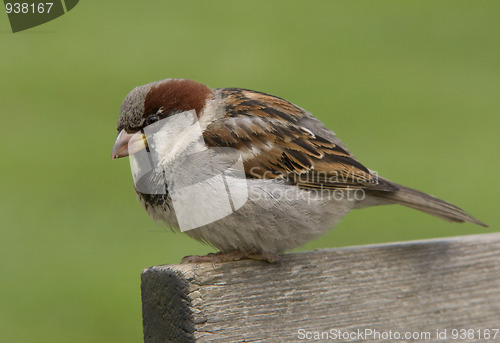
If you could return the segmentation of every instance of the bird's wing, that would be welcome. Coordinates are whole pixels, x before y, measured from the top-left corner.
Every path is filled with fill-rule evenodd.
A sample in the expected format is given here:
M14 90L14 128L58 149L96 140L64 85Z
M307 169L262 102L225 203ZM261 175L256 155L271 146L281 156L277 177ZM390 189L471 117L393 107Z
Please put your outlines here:
M238 149L242 155L246 175L250 178L283 179L290 183L306 189L333 189L360 188L384 191L395 191L398 187L380 179L354 158L337 138L321 124L319 129L317 120L304 110L283 99L264 93L241 89L217 89L225 99L225 116L209 125L204 132L204 139L208 147L228 147ZM301 124L315 122L314 128Z

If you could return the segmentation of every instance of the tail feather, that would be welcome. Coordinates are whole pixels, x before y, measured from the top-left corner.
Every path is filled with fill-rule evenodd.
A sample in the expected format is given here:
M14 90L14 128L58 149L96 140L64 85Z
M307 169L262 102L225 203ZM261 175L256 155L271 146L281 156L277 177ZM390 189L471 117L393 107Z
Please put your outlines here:
M488 227L487 225L471 216L461 209L447 202L430 195L411 188L392 183L400 189L394 192L390 192L376 191L371 194L385 202L401 204L407 206L451 222L471 222L484 227ZM385 181L390 182L390 181L384 179Z

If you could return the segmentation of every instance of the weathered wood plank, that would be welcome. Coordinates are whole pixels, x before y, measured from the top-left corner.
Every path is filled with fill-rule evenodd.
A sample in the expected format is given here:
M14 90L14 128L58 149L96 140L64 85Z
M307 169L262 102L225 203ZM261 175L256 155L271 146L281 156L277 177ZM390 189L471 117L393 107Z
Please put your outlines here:
M400 341L445 341L444 337L438 340L437 333L446 330L447 340L452 340L453 329L471 329L476 330L464 342L486 342L484 329L500 329L500 233L431 240L322 250L284 255L284 266L249 260L221 264L214 267L210 264L176 265L155 266L145 270L142 275L143 318L145 342L254 342L258 341L281 342L304 341L306 336L314 338L314 332L324 332L322 342L340 332L355 333L346 339L336 341L364 342L378 340L373 336L358 336L358 332L365 333L375 330L382 335L401 333ZM406 332L420 334L419 339L404 339ZM427 332L431 335L429 340L422 338ZM495 338L500 342L500 331ZM490 330L491 341L495 332Z

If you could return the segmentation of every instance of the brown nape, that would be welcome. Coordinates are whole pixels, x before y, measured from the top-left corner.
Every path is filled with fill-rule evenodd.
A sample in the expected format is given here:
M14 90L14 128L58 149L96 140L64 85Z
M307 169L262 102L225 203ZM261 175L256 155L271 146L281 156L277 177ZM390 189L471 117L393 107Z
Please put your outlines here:
M191 80L177 79L171 79L151 88L151 89L146 96L144 103L145 107L144 114L146 116L155 113L161 108L164 116L168 116L169 112L175 111L179 112L191 110L195 110L198 117L206 104L206 99L212 95L211 89L204 85Z

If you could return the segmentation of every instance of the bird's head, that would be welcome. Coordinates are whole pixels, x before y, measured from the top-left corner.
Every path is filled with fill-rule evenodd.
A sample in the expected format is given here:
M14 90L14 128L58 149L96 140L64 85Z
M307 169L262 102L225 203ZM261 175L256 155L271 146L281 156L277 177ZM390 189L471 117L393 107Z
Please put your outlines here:
M141 86L135 88L126 96L122 104L120 114L117 125L118 136L112 150L112 159L128 156L142 150L147 147L146 137L144 133L144 128L160 120L181 112L193 110L200 116L206 104L208 99L212 97L212 90L206 86L191 80L183 79L168 79L160 81L154 82Z

